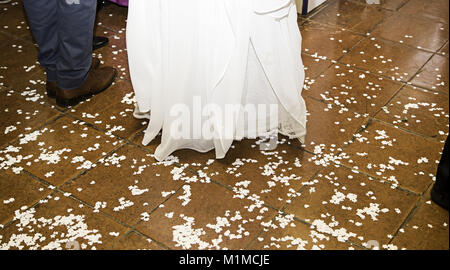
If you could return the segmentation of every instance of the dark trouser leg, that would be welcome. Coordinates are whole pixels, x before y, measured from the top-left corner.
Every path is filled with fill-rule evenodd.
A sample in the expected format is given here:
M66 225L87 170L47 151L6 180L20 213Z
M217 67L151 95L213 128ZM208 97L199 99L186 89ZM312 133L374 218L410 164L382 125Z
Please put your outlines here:
M103 8L105 0L97 0L97 12L98 12Z
M109 39L107 37L99 36L94 36L93 39L93 49L95 50L101 48L105 46L109 43ZM97 13L102 9L105 4L105 0L97 0Z
M57 10L58 16L59 61L57 63L57 68L58 86L62 89L72 89L80 87L86 80L92 61L92 41L97 2L96 0L56 0L58 4Z
M444 147L441 159L439 164L436 176L436 182L431 192L432 198L435 202L448 210L449 206L449 193L450 189L449 184L450 165L449 154L450 156L449 149L449 140L447 137Z
M54 0L23 0L23 2L34 38L39 46L39 50L38 59L41 65L46 69L47 77L47 81L53 82L57 82L57 76L56 65L59 59L58 48L58 38L57 31L58 27L57 18L57 2Z

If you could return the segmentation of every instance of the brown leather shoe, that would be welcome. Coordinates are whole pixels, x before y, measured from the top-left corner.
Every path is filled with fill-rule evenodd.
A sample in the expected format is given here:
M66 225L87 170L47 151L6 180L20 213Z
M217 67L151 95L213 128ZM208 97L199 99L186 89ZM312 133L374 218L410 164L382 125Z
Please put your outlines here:
M46 85L46 89L48 97L53 98L57 97L56 96L56 92L58 87L57 86L57 82L51 82L47 81Z
M94 69L89 72L88 78L84 84L80 87L76 89L67 90L58 88L56 94L56 102L58 106L64 107L73 106L86 99L105 90L114 82L117 72L114 68L110 67L101 67L103 68Z
M56 96L56 92L58 87L56 82L51 82L47 81L46 85L46 89L48 97L53 98L57 97ZM100 60L98 58L93 58L90 70L99 68L100 64Z

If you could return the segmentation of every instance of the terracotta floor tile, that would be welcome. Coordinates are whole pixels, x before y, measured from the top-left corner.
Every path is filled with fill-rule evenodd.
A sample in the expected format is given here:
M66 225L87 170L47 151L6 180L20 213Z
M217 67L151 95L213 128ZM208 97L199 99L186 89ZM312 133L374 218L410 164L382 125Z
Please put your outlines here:
M19 210L23 207L29 207L40 200L49 195L52 191L43 184L23 172L17 175L5 172L2 172L0 178L0 224L4 224L13 219L15 211Z
M439 53L447 57L448 59L449 51L449 42L448 42L440 49Z
M400 13L398 13L388 18L387 18L380 24L376 28L371 34L373 36L382 38L419 48L421 48L433 51L437 51L445 44L449 37L448 30L448 23L443 23L432 20L426 18L407 15Z
M126 37L125 30L119 30L119 32L112 32L112 34L109 38L109 44L106 46L95 51L94 51L93 55L101 60L103 65L115 67L118 72L118 77L124 79L131 80L129 74L128 59L126 47Z
M165 250L154 242L150 239L144 237L135 232L131 232L126 234L123 238L119 239L115 244L114 242L112 249L115 250Z
M37 63L34 68L30 69L30 74L26 74L21 80L14 81L14 91L19 93L26 98L42 105L46 105L50 107L59 111L63 111L67 109L57 106L55 98L48 98L46 91L46 77L45 73L41 67Z
M71 249L102 249L111 245L113 241L126 232L126 228L106 217L100 213L94 213L92 209L60 193L53 193L34 208L29 209L25 211L21 211L16 214L16 221L0 231L0 249L49 249L53 250L60 249L64 250Z
M298 25L300 26L307 21L309 17L307 16L309 15L304 16L306 15L298 14L298 18L297 22L298 20Z
M20 94L12 90L0 90L0 110L1 114L0 129L0 147L4 146L8 143L12 141L20 135L28 133L32 129L41 125L50 120L58 115L58 111L52 109L46 106L41 105L38 100L34 97L34 92L30 91L25 93L25 91Z
M60 111L66 111L67 109L56 105L56 99L48 97L46 90L46 78L45 73L38 71L32 75L28 81L22 81L22 88L15 90L30 99L36 100L39 104L46 105L53 109Z
M116 34L117 34L117 32L111 29L109 29L103 26L102 23L99 23L97 22L94 28L94 35L98 36L102 36L105 37L110 38Z
M32 42L32 36L30 32L22 2L20 1L14 1L10 3L2 5L0 7L3 12L0 13L0 31L7 33L11 36L22 38L28 41L28 42Z
M114 4L110 4L108 5L107 5L98 13L97 18L97 24L101 25L110 29L117 31L123 30L126 26L126 22L128 10L127 8L123 7Z
M11 37L7 34L0 31L0 42L1 40L0 48L2 48L7 45L8 45L9 41Z
M250 246L249 249L254 250L343 250L354 249L350 244L343 242L339 242L336 238L331 236L328 234L320 233L309 226L294 220L292 220L292 216L279 214L277 217L265 230Z
M114 138L107 137L103 134L94 129L87 126L80 121L67 117L63 117L58 119L54 122L40 129L28 133L19 139L19 141L10 146L5 149L0 151L0 169L18 172L24 169L52 184L58 186L77 174L91 167L94 162L115 148L119 146L121 142Z
M418 200L419 196L392 188L388 184L377 181L342 167L332 166L323 171L312 181L306 184L305 189L284 211L312 224L314 229L321 233L330 234L338 238L338 242L348 240L365 246L373 241L378 241L380 246L388 244L391 236L395 233L411 211Z
M91 98L68 110L69 113L108 132L107 134L113 134L125 138L129 138L138 132L143 130L147 125L148 121L144 120L140 120L133 117L134 107L134 95L131 83L127 81L117 79L111 87L105 91Z
M280 209L288 201L295 197L298 190L301 186L301 182L306 181L322 168L308 160L314 156L300 149L300 142L296 145L295 141L280 137L277 147L273 150L261 151L259 148L259 141L253 140L246 140L239 142L235 142L225 158L221 160L215 160L213 152L209 157L209 161L196 164L188 163L190 168L197 171L200 175L204 175L214 180L230 187L246 196L257 196L268 205ZM190 160L180 158L180 163Z
M337 106L345 110L350 110L362 114L366 114L375 115L395 94L401 87L401 85L383 77L378 77L341 64L335 64L317 78L315 82L310 87L308 91L304 91L304 95L312 97Z
M434 55L431 59L420 71L411 81L412 84L428 89L441 91L449 94L449 61L448 57L443 56L439 55Z
M43 70L37 62L37 48L33 45L21 40L12 40L0 52L0 59L2 59L0 66L0 85L19 90L24 88L31 78L36 72L43 72Z
M113 249L118 250L159 249L362 249L379 244L386 249L448 249L448 213L428 201L444 139L448 134L448 38L448 0L382 0L381 5L368 5L365 0L330 0L306 16L298 16L302 37L302 54L306 75L303 94L308 108L307 136L305 144L279 136L276 149L262 151L259 146L266 144L257 140L235 141L224 159L215 159L215 152L200 153L187 149L176 151L164 162L158 163L152 155L162 140L159 135L147 146L140 145L148 122L133 118L134 102L126 48L126 29L127 8L109 4L101 11L96 22L95 35L109 37L109 44L93 53L102 63L117 68L119 77L110 89L71 108L60 108L46 95L44 71L36 61L37 50L27 23L21 0L0 6L0 249L71 249L66 241L77 240L83 249ZM21 207L36 205L35 209L28 211Z
M354 168L389 182L395 186L399 186L420 194L426 191L432 180L436 172L437 164L443 147L442 143L406 132L383 124L374 120L369 124L367 129L360 134L353 143L348 146L344 151L348 158L342 162Z
M144 131L138 133L133 137L131 139L132 142L140 147L144 148L152 153L155 153L156 149L161 143L161 133L151 142L146 146L145 147L142 143L143 137L144 139L145 130L147 129L147 125L144 125Z
M308 21L300 27L303 41L302 42L302 50L307 53L315 57L337 60L352 48L358 42L364 38L363 36L354 34L350 32L334 26L329 26L312 21Z
M382 0L380 5L372 5L375 7L379 7L390 10L395 11L402 7L403 5L409 1L410 0ZM364 4L369 5L371 4L367 4L366 0L357 0L355 1Z
M430 184L426 192L422 195L422 199L429 200L431 200L431 191L433 187L434 183Z
M423 201L410 219L400 230L392 242L392 244L396 246L400 249L419 250L449 250L449 229L448 225L449 221L449 212L430 201Z
M96 207L101 211L107 213L123 223L132 226L137 223L149 213L166 200L175 192L182 187L183 181L174 178L178 176L181 172L174 170L174 166L168 166L164 163L158 163L150 154L130 145L126 145L102 160L98 166L75 180L62 186L63 190L69 192L78 198ZM186 178L195 176L186 170L184 173Z
M244 249L257 235L263 228L262 222L268 222L275 216L276 212L263 206L259 200L255 198L252 200L239 198L237 194L225 188L213 183L202 183L198 181L194 183L187 183L161 207L150 215L148 221L143 221L135 228L172 249Z
M392 124L399 127L416 132L420 134L438 139L443 142L448 135L449 123L449 111L448 96L444 94L418 89L419 88L414 89L411 87L405 87L390 101L388 105L383 108L376 116L376 118Z
M344 108L340 108L332 104L328 104L328 105L310 98L305 99L307 106L309 115L308 116L306 141L305 142L305 147L309 152L314 152L316 148L338 149L344 147L349 140L353 137L353 135L367 120L363 115L349 111Z
M211 160L215 160L216 156L215 150L211 150L211 151L205 153L201 153L190 149L181 149L183 150L178 150L173 153L172 152L172 156L176 158L181 165L191 169L195 171L203 167L207 166L208 161L211 162L213 161ZM159 141L160 138L156 139ZM156 148L158 146L155 146L155 150ZM232 144L235 145L236 143Z
M28 100L38 103L42 105L46 105L51 108L59 111L63 111L67 109L57 106L55 98L48 98L46 91L46 75L38 65L35 66L40 69L31 74L24 76L23 80L14 81L14 91L18 93Z
M423 17L443 22L448 24L449 20L449 15L448 11L449 7L449 1L445 0L435 0L431 1L415 0L411 0L403 6L398 12L411 16L416 17Z
M309 55L305 54L302 54L302 58L305 70L305 86L309 86L310 84L314 83L316 77L318 76L328 68L331 64L332 63L328 61L317 57L313 57Z
M324 23L337 25L346 29L356 31L364 34L371 31L375 26L385 18L390 16L393 12L380 8L375 5L364 5L346 0L336 0L327 5L324 9L317 14L311 17L311 20L322 22Z
M367 38L353 48L351 52L345 55L340 61L340 62L361 68L362 69L367 70L375 74L382 75L389 77L393 80L406 82L421 68L432 55L431 53L405 46L399 43L395 43L388 41L377 40L374 38Z

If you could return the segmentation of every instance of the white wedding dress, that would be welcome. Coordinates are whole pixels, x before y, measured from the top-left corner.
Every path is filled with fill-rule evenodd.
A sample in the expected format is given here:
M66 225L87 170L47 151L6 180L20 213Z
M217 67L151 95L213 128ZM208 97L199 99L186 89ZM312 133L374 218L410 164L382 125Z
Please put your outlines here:
M215 148L216 158L223 158L235 140L265 136L276 132L303 141L306 133L306 105L301 95L304 79L304 69L301 57L301 37L297 22L297 15L294 0L130 0L127 28L127 46L132 83L135 92L136 106L135 117L150 119L142 144L147 145L162 131L161 144L156 148L155 157L162 161L177 149L191 149L205 153ZM248 108L259 108L254 118L255 112Z

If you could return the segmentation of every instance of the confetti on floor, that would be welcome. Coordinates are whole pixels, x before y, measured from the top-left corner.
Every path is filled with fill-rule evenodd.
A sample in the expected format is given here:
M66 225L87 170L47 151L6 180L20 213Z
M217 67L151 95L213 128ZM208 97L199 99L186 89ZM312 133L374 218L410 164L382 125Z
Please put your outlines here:
M125 39L127 8L108 4L98 15L95 34L109 37L109 45L94 52L104 65L115 66L120 76L109 90L70 108L62 109L46 96L44 71L36 60L37 49L29 30L21 1L15 0L8 4L0 4L0 230L0 249L340 249L349 250L372 249L449 249L448 212L431 202L429 192L434 182L437 165L449 128L448 1L386 0L379 6L367 5L361 0L331 0L299 21L303 39L303 56L306 78L303 94L308 108L308 134L304 144L280 136L275 150L260 150L265 140L236 140L224 160L216 160L212 152L203 154L187 150L178 151L162 162L155 161L153 154L160 141L160 136L145 148L140 144L147 121L133 118L134 98L129 72Z

